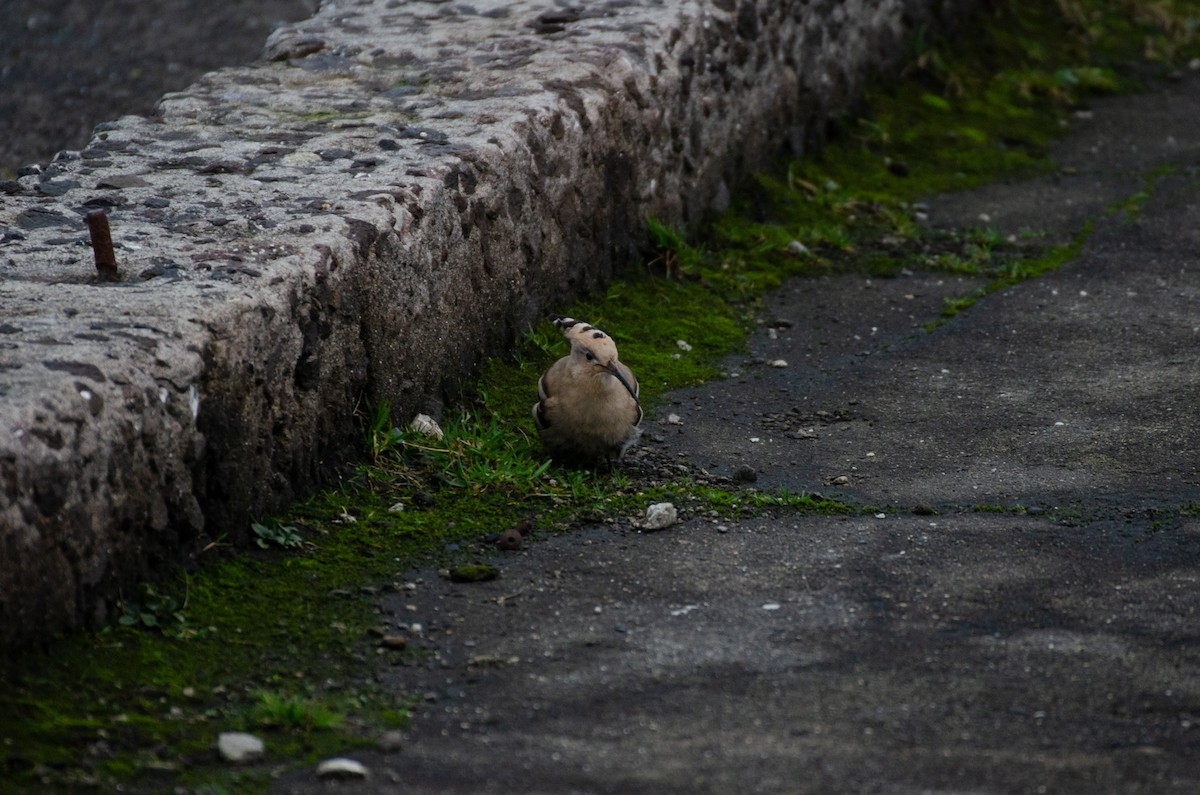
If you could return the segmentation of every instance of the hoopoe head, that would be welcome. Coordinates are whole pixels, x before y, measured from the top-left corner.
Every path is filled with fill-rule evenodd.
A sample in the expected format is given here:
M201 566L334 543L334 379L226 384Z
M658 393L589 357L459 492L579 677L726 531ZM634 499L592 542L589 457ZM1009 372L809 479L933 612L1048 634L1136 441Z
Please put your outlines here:
M617 366L618 354L616 346L609 335L585 322L571 318L552 314L550 319L561 329L571 345L571 357L575 360L576 366L585 367L607 372L618 379L632 396L637 400L637 392Z

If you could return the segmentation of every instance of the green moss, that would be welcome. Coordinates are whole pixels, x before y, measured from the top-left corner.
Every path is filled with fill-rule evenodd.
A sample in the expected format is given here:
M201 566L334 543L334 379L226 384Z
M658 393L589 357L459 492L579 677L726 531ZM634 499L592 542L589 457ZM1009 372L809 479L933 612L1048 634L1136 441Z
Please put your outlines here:
M492 550L485 538L532 517L538 533L555 532L589 520L638 515L649 502L671 500L688 511L736 518L760 512L851 514L876 510L810 494L736 490L688 479L649 483L626 472L602 473L560 468L546 461L529 418L537 376L567 348L559 331L544 322L525 335L507 360L487 362L478 381L448 410L440 440L395 428L385 403L366 409L363 441L371 460L284 516L256 523L259 546L238 552L217 544L203 553L197 571L128 595L112 628L67 638L0 671L0 792L101 790L168 791L177 785L236 793L264 791L273 771L373 741L382 729L406 723L408 699L374 685L374 668L419 654L381 649L371 595L392 587L399 570L468 565ZM593 300L557 310L594 322L615 337L625 361L643 376L643 400L651 406L665 391L715 378L720 357L741 347L760 296L789 277L845 271L892 276L908 269L982 276L987 286L946 306L947 316L967 310L991 292L1039 275L1074 257L1090 229L1086 227L1065 247L1016 246L989 229L931 234L914 219L922 196L1051 171L1046 148L1073 106L1094 91L1123 90L1192 53L1197 3L1083 2L1002 4L962 49L940 41L918 41L903 82L869 89L860 116L843 120L819 155L754 177L694 246L657 221L649 224L654 257ZM251 730L266 737L269 755L263 763L233 770L214 761L216 735L226 730ZM1133 218L1155 186L1151 175L1139 193L1113 209ZM1172 514L1172 522L1195 516L1199 509L1190 503ZM337 114L317 110L309 120L320 121ZM1132 73L1122 65L1135 56L1140 64Z
M1066 4L1002 3L976 20L987 35L961 37L962 47L945 41L919 42L904 83L872 87L860 116L843 121L818 156L780 168L777 175L759 175L740 193L732 210L717 220L707 242L745 283L766 285L780 276L851 271L893 276L905 268L987 276L996 280L984 293L949 306L950 312L962 311L983 296L1023 278L1032 278L1075 255L1079 243L1034 255L997 238L993 230L971 230L958 235L925 232L914 220L914 203L923 197L967 188L998 179L1021 179L1055 170L1047 155L1048 144L1067 127L1069 111L1093 94L1134 88L1142 77L1162 74L1196 49L1196 3L1094 2ZM1132 215L1149 194L1150 186L1118 207ZM1128 69L1130 59L1137 59L1138 69Z

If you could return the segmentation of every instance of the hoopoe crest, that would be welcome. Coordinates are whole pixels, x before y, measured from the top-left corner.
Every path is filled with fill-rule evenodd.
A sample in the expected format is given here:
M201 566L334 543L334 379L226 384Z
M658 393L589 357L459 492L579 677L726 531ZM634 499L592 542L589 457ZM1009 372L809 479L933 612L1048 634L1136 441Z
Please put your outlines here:
M538 384L538 401L533 407L533 416L545 449L556 459L578 463L602 460L611 464L638 438L643 414L639 401L639 384L632 371L618 360L617 348L611 337L587 323L567 317L552 314L551 318L571 344L570 353L557 361L540 377Z

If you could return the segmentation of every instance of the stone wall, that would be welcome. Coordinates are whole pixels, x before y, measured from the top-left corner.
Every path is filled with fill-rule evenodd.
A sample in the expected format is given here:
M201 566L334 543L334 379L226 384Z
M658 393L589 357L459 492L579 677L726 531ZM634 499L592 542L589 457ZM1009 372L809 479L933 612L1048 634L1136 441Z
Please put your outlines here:
M868 74L896 60L910 31L946 13L953 0L612 0L569 6L534 2L328 1L314 19L273 33L260 64L208 74L186 91L165 96L153 118L128 117L100 126L88 147L2 188L0 204L0 642L11 649L54 632L104 622L120 589L170 570L211 537L244 537L249 520L312 491L329 467L358 453L361 442L354 412L364 399L390 398L399 419L432 407L486 356L500 352L538 316L601 284L639 255L646 214L689 227L727 200L732 180L789 147L798 150L851 102ZM96 207L109 212L122 280L99 283L81 216Z

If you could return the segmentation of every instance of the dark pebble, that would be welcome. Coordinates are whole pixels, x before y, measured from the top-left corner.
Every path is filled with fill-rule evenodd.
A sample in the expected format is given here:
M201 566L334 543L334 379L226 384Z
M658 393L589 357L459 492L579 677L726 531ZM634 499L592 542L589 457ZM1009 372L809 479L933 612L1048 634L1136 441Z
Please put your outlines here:
M493 580L499 577L499 570L495 567L484 564L474 564L456 567L448 571L448 580L457 583L475 583Z
M736 483L752 483L757 481L757 473L752 467L743 464L734 469L732 476L732 480Z
M514 529L510 529L501 534L496 544L500 549L508 551L516 551L521 549L523 545L523 535Z

